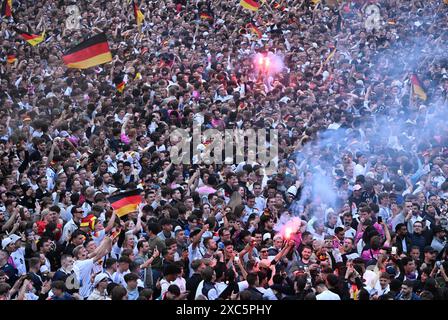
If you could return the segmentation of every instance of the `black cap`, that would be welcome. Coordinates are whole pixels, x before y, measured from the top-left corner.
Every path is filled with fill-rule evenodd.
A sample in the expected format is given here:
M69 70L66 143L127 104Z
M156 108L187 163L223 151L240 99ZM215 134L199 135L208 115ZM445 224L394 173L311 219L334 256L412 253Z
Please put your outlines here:
M191 238L197 235L202 230L199 228L195 228L197 229L192 230L189 235L190 239Z

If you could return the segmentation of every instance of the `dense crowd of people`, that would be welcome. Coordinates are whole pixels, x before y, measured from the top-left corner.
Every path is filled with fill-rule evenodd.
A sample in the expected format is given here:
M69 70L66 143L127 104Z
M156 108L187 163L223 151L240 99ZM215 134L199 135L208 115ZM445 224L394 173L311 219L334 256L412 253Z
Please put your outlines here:
M235 0L188 1L184 0L140 1L139 6L145 17L141 27L137 28L132 7L128 0L76 1L81 14L79 31L66 28L68 2L13 0L13 19L2 19L0 33L0 250L0 300L447 300L448 266L446 239L448 227L448 130L446 126L448 101L448 5L443 0L421 1L379 0L263 1L257 13L245 9ZM275 172L268 172L257 160L226 164L206 164L197 159L189 164L174 164L169 153L176 141L170 134L177 128L190 129L196 125L204 129L275 129L279 139ZM66 68L60 58L65 50L100 32L106 33L114 61L84 70ZM136 211L120 217L107 199L114 194L139 189L143 200ZM279 56L284 64L281 73L257 73L253 56L258 53ZM15 33L12 27L46 33L46 41L32 47ZM379 7L381 20L373 30L367 30L365 8L372 3ZM425 95L417 94L409 77L415 74ZM116 89L120 82L126 82L122 93ZM204 150L211 143L203 140Z

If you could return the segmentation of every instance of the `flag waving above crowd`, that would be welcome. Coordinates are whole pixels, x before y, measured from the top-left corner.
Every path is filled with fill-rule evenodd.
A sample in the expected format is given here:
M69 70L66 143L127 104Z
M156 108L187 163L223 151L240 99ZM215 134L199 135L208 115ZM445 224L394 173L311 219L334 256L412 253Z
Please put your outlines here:
M40 34L34 34L23 31L17 28L13 28L15 32L19 35L26 41L31 45L34 46L38 45L40 43L45 40L45 31Z
M85 69L112 61L112 55L108 44L106 35L103 32L86 40L65 52L62 58L65 65L70 68L74 68Z

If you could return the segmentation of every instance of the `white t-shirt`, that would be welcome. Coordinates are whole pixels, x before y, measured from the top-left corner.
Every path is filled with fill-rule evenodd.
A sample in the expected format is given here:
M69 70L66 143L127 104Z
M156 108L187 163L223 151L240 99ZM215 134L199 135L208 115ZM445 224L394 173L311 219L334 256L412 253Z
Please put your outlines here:
M19 248L11 254L11 256L18 271L18 275L20 276L24 274L26 274L25 255L25 248Z
M112 276L112 281L117 284L121 285L126 288L127 286L126 281L125 283L124 276L129 273L130 273L130 270L127 270L122 273L120 271L116 271Z
M201 250L200 245L199 243L196 247L196 248L193 249L193 244L190 244L188 247L188 254L190 266L190 277L192 276L194 272L193 268L191 268L191 265L192 261L200 259L202 259L203 255L203 250Z
M241 292L249 288L248 282L246 281L240 281L242 282L238 282L239 293L240 292Z
M217 287L218 296L219 298L219 295L229 286L226 283L222 282L217 282L215 285L216 289Z
M176 284L179 288L181 293L187 292L186 291L186 280L182 277L178 277L179 278L175 278L177 279L170 284Z
M265 300L278 300L278 299L275 295L272 289L270 288L264 289L266 288L260 287L255 288L262 293Z
M325 290L325 291L317 295L316 296L316 300L341 300L339 296L340 295L338 295L334 293L329 290Z
M74 267L73 269L75 273L80 284L80 288L79 293L83 298L87 298L90 294L92 290L91 283L91 279L92 271L95 265L94 259L78 260L74 261Z

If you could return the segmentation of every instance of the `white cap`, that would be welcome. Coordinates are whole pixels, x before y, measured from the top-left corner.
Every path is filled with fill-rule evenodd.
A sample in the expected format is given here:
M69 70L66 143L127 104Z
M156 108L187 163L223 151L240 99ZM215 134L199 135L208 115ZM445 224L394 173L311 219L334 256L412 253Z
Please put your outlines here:
M353 188L354 191L357 191L362 189L362 187L358 184L356 184Z
M2 240L2 248L5 249L6 249L6 248L9 244L13 243L13 240L10 238L8 237Z
M14 243L18 241L19 240L21 240L21 237L15 234L11 234L10 236L9 234L9 237L12 241Z
M94 288L103 280L109 277L107 275L106 273L99 273L97 276L96 274L93 285Z
M45 273L50 272L50 271L48 267L49 266L43 265L40 267L40 271L41 273Z
M178 226L176 226L174 230L175 233L179 231L183 230L182 227Z
M262 239L264 240L262 241L266 241L267 239L271 239L271 234L270 233L266 233L264 234Z
M287 193L289 193L295 196L296 196L297 192L298 191L296 186L292 185L294 186L289 187L287 191Z

